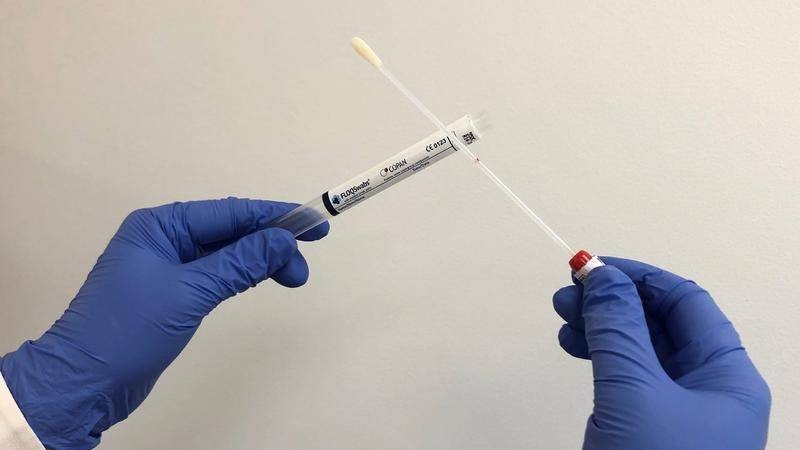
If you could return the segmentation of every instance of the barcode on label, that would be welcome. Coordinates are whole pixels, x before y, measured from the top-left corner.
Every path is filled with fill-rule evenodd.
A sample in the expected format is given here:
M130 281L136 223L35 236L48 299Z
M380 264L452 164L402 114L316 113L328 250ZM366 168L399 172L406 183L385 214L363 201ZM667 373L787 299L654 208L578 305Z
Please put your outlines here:
M465 133L467 134L462 135L463 140L466 145L469 145L476 140L476 138L472 132Z

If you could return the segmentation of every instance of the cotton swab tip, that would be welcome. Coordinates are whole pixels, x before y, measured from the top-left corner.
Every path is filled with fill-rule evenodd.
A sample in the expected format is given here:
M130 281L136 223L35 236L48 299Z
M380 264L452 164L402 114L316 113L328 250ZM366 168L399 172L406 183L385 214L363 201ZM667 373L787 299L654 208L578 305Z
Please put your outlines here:
M353 48L359 55L376 68L380 68L382 65L382 61L371 48L364 40L358 37L353 37L351 40L351 44Z

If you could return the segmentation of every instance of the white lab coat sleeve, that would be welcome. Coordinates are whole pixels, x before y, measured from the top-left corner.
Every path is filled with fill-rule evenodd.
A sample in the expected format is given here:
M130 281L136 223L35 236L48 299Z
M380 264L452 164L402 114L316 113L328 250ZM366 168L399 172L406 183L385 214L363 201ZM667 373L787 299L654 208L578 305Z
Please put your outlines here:
M44 448L30 427L16 403L9 390L1 373L0 376L0 449L7 450L44 450Z

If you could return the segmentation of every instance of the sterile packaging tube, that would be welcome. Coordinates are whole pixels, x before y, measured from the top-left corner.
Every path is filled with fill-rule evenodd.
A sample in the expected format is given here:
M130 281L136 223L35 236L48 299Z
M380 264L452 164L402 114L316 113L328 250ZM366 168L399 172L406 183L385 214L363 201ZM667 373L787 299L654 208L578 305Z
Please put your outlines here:
M473 119L469 114L446 126L453 135L449 136L441 132L434 133L402 151L345 182L328 190L317 197L269 223L267 226L283 228L291 232L296 236L343 212L451 154L457 151L453 141L458 135L467 146L482 138L481 131L487 129L485 118L480 117Z

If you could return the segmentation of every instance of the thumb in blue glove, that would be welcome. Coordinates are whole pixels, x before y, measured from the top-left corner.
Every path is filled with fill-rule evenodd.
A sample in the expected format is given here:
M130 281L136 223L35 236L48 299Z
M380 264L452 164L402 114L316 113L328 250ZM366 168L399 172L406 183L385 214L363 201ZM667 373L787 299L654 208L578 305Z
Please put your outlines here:
M308 267L292 234L285 230L265 227L269 221L298 206L286 203L230 198L223 200L177 203L133 212L124 221L62 317L40 339L26 342L17 350L0 359L0 370L13 396L35 433L47 448L70 449L88 449L97 445L104 430L127 417L148 395L160 375L188 343L202 321L220 302L270 277L287 288L303 285L308 277ZM299 236L303 240L317 240L327 235L329 224L325 223Z
M557 291L553 299L556 312L567 322L559 332L560 345L572 356L592 360L595 393L594 410L587 423L583 449L589 450L761 450L766 446L770 401L769 389L749 358L732 324L719 309L707 292L692 282L647 264L618 258L601 257L607 265L592 270L581 285L568 286Z

